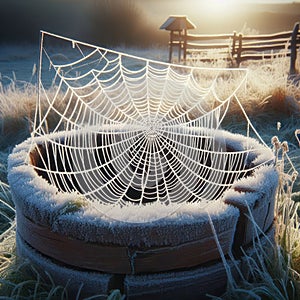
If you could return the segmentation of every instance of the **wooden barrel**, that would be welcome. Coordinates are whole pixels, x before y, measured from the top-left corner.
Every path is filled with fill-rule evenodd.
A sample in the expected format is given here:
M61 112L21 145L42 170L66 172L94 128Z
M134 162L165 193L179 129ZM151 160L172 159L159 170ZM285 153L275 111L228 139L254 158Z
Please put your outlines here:
M38 171L38 167L45 158L41 159L36 153L43 153L43 149L50 146L43 138L36 138L34 142L29 139L16 147L9 159L9 168L8 177L17 212L17 229L19 253L23 256L34 259L37 255L56 265L81 274L99 273L108 275L100 292L106 293L108 288L118 288L134 298L135 292L141 289L145 297L151 298L151 289L147 293L147 280L161 281L160 290L171 290L175 291L187 284L185 279L195 271L201 283L201 295L211 290L212 282L206 278L208 273L220 279L219 291L224 290L226 283L226 273L220 259L220 249L224 255L234 250L238 258L240 247L247 246L251 243L255 228L253 221L265 232L272 226L274 201L278 178L277 172L271 162L254 169L255 164L259 165L263 158L266 162L272 160L272 154L262 151L245 156L245 163L252 167L250 171L241 179L232 183L232 187L224 193L223 198L218 201L213 201L204 208L198 203L187 203L178 207L176 213L157 221L140 223L126 222L111 219L92 210L88 202L81 203L78 199L78 193L67 193L49 182L45 174ZM243 151L243 145L253 141L244 137L228 134L225 142L227 151ZM57 135L47 137L58 141L64 140ZM176 278L182 278L182 284L176 285ZM158 204L150 209L157 209L165 204ZM89 287L82 276L82 283ZM198 296L195 285L192 289ZM52 158L46 163L51 165ZM55 275L55 268L50 267Z

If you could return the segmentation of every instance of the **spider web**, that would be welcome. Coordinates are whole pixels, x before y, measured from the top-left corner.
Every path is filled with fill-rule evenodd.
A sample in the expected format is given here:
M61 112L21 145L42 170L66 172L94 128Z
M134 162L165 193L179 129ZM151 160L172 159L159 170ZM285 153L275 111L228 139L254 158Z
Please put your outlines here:
M244 163L252 153L266 146L258 143L238 150L233 149L229 151L221 125L233 100L239 103L238 92L245 87L247 73L246 69L213 69L176 65L145 59L95 46L42 31L40 54L39 79L39 93L32 137L41 138L35 146L40 162L34 169L63 192L77 192L85 197L98 209L108 206L105 214L109 216L109 207L116 205L122 206L131 204L142 205L158 201L167 205L191 202L206 203L220 199L225 190L229 188L235 180L248 174L254 167ZM241 106L247 122L247 135L250 129L258 136Z

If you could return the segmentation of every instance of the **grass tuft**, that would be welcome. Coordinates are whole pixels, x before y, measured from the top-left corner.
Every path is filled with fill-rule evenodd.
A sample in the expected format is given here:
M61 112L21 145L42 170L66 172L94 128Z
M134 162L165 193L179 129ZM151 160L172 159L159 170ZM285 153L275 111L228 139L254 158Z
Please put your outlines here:
M252 251L243 251L243 255L241 267L237 266L238 278L230 274L226 293L220 297L211 297L214 299L232 300L237 299L258 299L281 300L296 300L300 298L300 244L299 217L298 212L300 203L292 200L292 191L298 175L287 155L288 150L288 146L286 142L281 143L277 137L273 137L272 140L276 157L276 164L279 175L279 184L277 190L275 210L274 232L274 239L265 235L256 224L249 209L249 216L256 228L256 232L253 238L253 246Z

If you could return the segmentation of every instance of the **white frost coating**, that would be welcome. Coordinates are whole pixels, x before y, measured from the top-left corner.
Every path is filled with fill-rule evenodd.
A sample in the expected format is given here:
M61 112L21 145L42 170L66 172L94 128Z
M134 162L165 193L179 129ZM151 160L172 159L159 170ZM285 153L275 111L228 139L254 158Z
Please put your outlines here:
M217 216L225 212L228 206L219 200L208 203L186 203L180 206L174 203L166 205L159 202L150 203L142 206L138 206L133 204L121 207L122 206L111 206L109 213L109 218L104 215L102 216L102 220L108 222L112 220L133 223L141 223L150 222L156 220L161 223L168 222L187 222L190 220L194 221L195 218L199 219L203 218L206 219L208 213L212 216ZM91 207L84 211L83 218L96 218L100 211L106 211L108 206L102 205L103 207L99 208ZM166 219L158 220L160 216L166 216Z
M272 149L265 146L259 143L256 139L248 137L248 138L240 134L234 134L224 130L222 132L223 137L226 141L226 145L230 148L236 151L245 152L246 158L246 162L252 166L256 167L265 163L274 161L274 155Z
M277 186L278 182L278 178L279 176L277 170L273 167L275 166L266 165L264 166L260 166L262 167L256 169L252 176L247 177L239 180L235 183L233 184L232 188L239 187L243 187L256 190L257 191L263 192L264 191L268 192L272 187Z
M234 231L235 225L239 216L239 210L232 206L227 205L220 201L216 202L212 202L206 207L206 211L202 210L200 206L195 203L180 205L177 209L178 212L166 215L166 209L172 212L172 208L164 207L164 204L158 203L154 203L143 208L142 217L144 213L144 219L133 217L133 213L140 215L138 208L132 206L133 212L128 208L124 210L124 214L120 219L124 220L125 216L132 222L109 219L106 217L99 218L99 213L94 210L86 210L73 214L62 215L53 223L52 230L56 231L68 236L91 242L138 246L144 245L149 246L176 245L206 237L211 231L208 219L209 214L218 233L230 229ZM159 211L156 213L166 217L157 219L153 222L149 221L149 216L154 214L154 210ZM122 209L118 209L118 213L122 214ZM139 222L137 223L132 223L133 220Z
M278 184L278 180L279 176L274 166L270 165L266 165L260 167L256 169L252 175L241 179L237 181L233 184L232 188L225 192L223 198L225 199L229 199L234 202L239 203L244 203L246 202L249 206L253 206L255 203L255 201L263 196L267 199L270 199L274 197L274 192Z

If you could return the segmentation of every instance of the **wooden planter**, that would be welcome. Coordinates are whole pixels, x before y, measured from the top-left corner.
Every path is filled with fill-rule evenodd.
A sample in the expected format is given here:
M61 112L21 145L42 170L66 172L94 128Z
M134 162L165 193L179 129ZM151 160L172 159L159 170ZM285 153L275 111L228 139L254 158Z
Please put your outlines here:
M43 139L36 138L34 142L28 140L17 146L9 159L9 181L16 206L17 216L17 228L18 252L49 271L58 282L64 284L67 275L71 280L70 288L74 290L83 282L85 294L106 293L113 288L117 288L126 293L129 299L157 299L172 296L172 299L181 299L188 295L189 299L203 297L206 293L221 292L225 290L227 277L221 258L220 249L225 256L233 250L239 259L240 247L249 247L256 230L253 221L266 233L272 226L275 191L277 186L278 176L273 164L265 164L256 169L252 166L261 162L260 156L272 160L272 154L264 151L250 154L243 162L252 167L244 178L234 182L229 190L225 191L222 199L214 204L208 205L205 212L201 211L201 204L192 203L181 206L178 210L176 216L170 216L158 221L139 223L131 223L113 220L92 212L89 204L76 207L78 194L65 192L57 186L49 184L47 175L37 169L45 162L46 156L42 159L38 154L51 145ZM228 134L225 142L227 151L242 151L244 143L249 143L248 138ZM47 164L58 166L60 162L54 164L54 158L48 157ZM63 138L56 135L48 138L64 142ZM253 186L252 181L259 183Z

